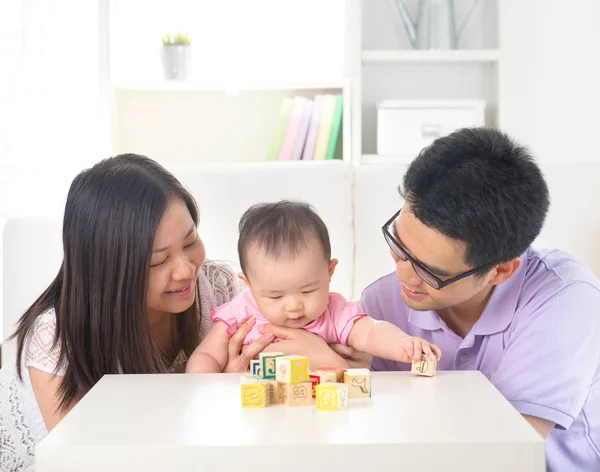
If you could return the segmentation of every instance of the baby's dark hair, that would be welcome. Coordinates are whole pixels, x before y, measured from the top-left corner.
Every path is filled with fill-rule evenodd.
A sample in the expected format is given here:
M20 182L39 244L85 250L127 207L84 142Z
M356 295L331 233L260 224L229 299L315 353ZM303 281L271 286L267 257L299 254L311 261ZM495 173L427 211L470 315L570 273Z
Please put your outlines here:
M324 258L329 262L331 255L331 248L329 235L326 225L311 205L302 201L282 200L274 203L263 203L251 206L242 216L239 225L238 255L242 271L248 276L247 269L247 253L249 248L254 247L261 249L270 256L277 258L286 255L294 256L307 247L312 238L316 237L322 246Z

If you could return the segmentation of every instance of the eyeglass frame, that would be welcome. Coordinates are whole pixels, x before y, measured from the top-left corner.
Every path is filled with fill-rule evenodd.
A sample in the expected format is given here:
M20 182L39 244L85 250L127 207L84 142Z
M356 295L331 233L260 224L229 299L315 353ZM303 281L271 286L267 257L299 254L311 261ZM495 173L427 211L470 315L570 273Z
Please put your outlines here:
M439 290L465 278L481 273L482 269L487 265L483 265L458 275L445 280L440 279L407 252L390 232L388 228L398 217L401 213L402 209L399 209L382 227L382 231L386 242L390 248L398 258L404 262L409 261L411 264L417 275L421 280L434 289ZM426 280L421 277L416 269L416 267L431 277L438 285L437 287L434 286ZM396 247L405 258L396 252L395 248L390 245L389 241L392 241Z

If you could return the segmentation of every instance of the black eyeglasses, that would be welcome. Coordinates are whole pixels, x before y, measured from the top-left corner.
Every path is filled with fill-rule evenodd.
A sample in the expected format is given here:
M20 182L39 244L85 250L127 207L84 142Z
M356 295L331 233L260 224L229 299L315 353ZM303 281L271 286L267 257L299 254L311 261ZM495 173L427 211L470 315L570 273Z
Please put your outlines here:
M395 238L390 230L390 227L401 213L401 209L383 225L382 230L385 240L390 248L401 261L410 261L415 272L422 280L434 289L439 290L453 283L481 272L484 266L479 267L445 280L443 280L436 276L427 269L418 261L411 256L406 251Z

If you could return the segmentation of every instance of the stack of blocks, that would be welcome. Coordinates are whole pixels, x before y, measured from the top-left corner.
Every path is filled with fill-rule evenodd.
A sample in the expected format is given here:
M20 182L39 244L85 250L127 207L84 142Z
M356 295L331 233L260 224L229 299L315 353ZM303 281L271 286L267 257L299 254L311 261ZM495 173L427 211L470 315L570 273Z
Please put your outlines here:
M309 361L308 357L294 355L286 356L282 353L261 353L259 359L251 361L251 375L241 377L241 392L242 408L262 408L274 404L283 404L287 406L306 406L312 404L312 398L316 399L316 410L341 410L349 407L349 398L371 398L371 373L369 369L347 369L332 367L322 368L309 372ZM428 359L424 353L420 360L412 363L412 372L418 375L434 377L436 370L436 358Z
M285 356L281 353L260 353L260 359L251 361L251 375L242 377L241 382L241 392L242 406L250 408L261 408L269 405L282 403L288 406L303 406L312 404L312 386L309 376L309 358L301 356Z

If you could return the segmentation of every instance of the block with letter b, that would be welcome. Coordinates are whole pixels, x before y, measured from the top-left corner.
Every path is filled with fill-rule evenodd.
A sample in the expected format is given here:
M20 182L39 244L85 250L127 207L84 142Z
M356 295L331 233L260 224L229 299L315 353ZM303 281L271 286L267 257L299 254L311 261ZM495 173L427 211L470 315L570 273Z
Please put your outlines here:
M307 406L312 404L312 387L311 382L289 383L283 383L277 382L278 384L282 402L287 406Z

